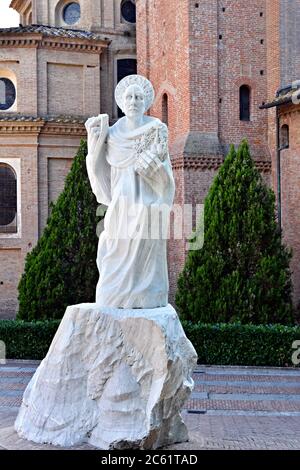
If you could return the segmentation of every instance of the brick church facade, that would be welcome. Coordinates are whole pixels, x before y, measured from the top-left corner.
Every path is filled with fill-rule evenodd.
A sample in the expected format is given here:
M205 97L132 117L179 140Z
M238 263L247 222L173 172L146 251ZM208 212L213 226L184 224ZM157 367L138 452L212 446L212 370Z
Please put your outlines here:
M298 211L300 172L298 161L300 149L299 115L300 106L292 96L298 85L294 83L293 88L284 87L300 78L300 42L297 36L297 25L300 18L300 0L202 0L198 2L186 0L91 0L13 0L11 6L20 13L20 28L0 29L0 179L11 181L10 194L15 196L11 214L1 216L1 180L0 187L0 316L14 316L17 309L17 285L23 269L26 253L35 245L46 223L50 202L56 199L62 188L80 139L85 136L84 122L87 117L107 112L113 121L119 117L113 98L113 91L116 84L125 74L134 73L137 59L137 72L148 77L154 85L156 97L151 113L168 123L170 136L170 151L176 183L176 204L202 204L213 179L231 143L238 144L245 137L249 140L253 157L268 184L272 185L279 199L283 234L287 244L293 247L294 294L295 304L300 300L300 218ZM178 274L182 269L186 254L186 240L169 241L169 269L171 301L174 296ZM288 136L288 146L280 141ZM276 96L278 88L285 88Z

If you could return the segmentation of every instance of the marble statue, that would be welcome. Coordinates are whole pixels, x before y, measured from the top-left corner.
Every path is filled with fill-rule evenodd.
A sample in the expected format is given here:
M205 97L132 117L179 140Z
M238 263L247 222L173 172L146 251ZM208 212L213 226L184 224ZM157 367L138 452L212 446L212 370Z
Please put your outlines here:
M121 308L152 308L168 306L168 276L166 247L167 239L162 236L153 239L149 233L149 225L155 223L154 219L158 217L158 211L162 207L162 234L167 233L166 227L169 221L167 208L171 209L173 202L175 188L168 148L168 128L160 120L143 114L150 108L154 99L154 91L150 81L141 76L132 75L123 79L116 88L115 93L116 102L125 115L111 127L108 126L108 116L104 114L88 120L86 126L88 133L88 145L87 168L92 189L98 202L108 206L104 227L99 240L97 263L100 275L96 293L96 303L101 306ZM128 229L137 236L131 237Z
M87 120L88 140L87 169L92 189L99 202L108 206L103 231L99 240L97 260L100 276L96 294L96 302L68 306L47 354L26 388L14 428L20 437L39 443L47 443L64 447L88 443L100 449L153 449L188 440L187 429L182 419L181 410L193 388L192 374L197 360L196 352L184 332L175 310L168 302L168 282L165 232L167 228L174 195L174 183L168 149L167 128L160 120L145 115L155 98L151 83L144 77L133 75L122 80L116 88L116 102L126 115L110 128L107 114ZM163 206L165 210L157 236L150 235Z

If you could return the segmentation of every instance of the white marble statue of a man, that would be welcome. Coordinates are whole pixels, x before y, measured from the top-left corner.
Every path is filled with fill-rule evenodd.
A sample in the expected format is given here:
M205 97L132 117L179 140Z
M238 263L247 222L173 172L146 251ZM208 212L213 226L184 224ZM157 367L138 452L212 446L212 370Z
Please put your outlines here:
M154 91L151 82L140 75L131 75L124 78L117 86L115 92L116 102L125 115L109 128L108 115L104 114L89 119L86 123L88 135L88 155L86 161L90 184L98 202L108 206L104 224L104 230L100 235L97 258L97 264L100 275L96 293L96 304L103 307L148 309L167 306L168 302L167 240L165 235L168 231L169 213L173 203L175 187L168 150L168 128L159 119L144 115L154 101ZM157 224L158 213L161 213L159 237L152 224Z
M168 302L168 279L166 250L169 216L174 196L174 183L168 151L167 128L159 119L143 115L153 102L154 92L151 83L141 76L133 75L122 80L116 88L116 101L126 115L110 128L107 114L87 120L88 142L87 170L92 189L99 203L108 205L103 231L100 236L97 260L100 276L96 294L96 303L85 303L68 306L48 352L26 388L15 426L19 436L38 443L46 443L67 447L87 443L99 449L155 449L188 440L188 432L181 415L181 410L193 387L192 373L197 361L196 352L185 334L175 310ZM161 232L155 237L155 229L159 212L161 216Z

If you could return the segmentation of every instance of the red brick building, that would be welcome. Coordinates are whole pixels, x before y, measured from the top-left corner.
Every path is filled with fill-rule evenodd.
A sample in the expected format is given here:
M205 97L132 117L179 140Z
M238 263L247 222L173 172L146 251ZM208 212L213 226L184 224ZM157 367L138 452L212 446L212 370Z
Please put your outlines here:
M300 82L295 82L278 91L276 98L262 107L271 110L273 115L275 107L276 118L275 119L276 125L275 136L278 136L278 141L271 151L272 159L273 174L274 178L273 183L277 196L279 220L283 233L286 244L293 248L293 256L291 266L293 272L294 286L294 299L297 306L300 306L300 219L299 209L300 183L300 170L299 166L300 146ZM270 135L270 139L273 139L273 135Z
M281 218L284 238L293 249L294 292L295 304L300 300L300 218L297 212L300 174L298 159L300 148L299 113L300 105L292 103L289 89L284 90L275 98L277 90L300 78L300 37L296 28L300 21L300 0L12 0L11 6L20 13L21 27L0 31L0 161L4 180L9 167L12 188L16 197L16 227L0 227L0 316L14 316L17 309L17 285L23 269L25 254L34 246L45 225L51 201L55 200L61 190L81 135L85 135L84 120L91 115L106 112L115 120L118 116L118 110L114 102L113 91L117 83L138 60L138 72L148 77L154 86L157 97L151 112L169 124L170 148L176 184L176 204L202 204L214 177L231 143L238 145L245 136L249 140L252 154L260 171L279 196ZM173 301L178 275L184 264L186 253L186 240L170 240L169 251L170 293ZM290 147L279 152L282 142L277 142L277 134L286 135L288 130ZM14 101L8 106L6 102L15 92ZM261 109L266 103L269 110Z
M203 0L198 2L190 0L137 0L137 45L138 71L153 82L156 92L156 102L151 112L169 123L171 156L177 187L176 202L180 204L199 204L203 202L212 181L231 143L238 145L243 138L247 138L250 144L252 155L266 180L277 191L276 112L259 109L266 101L273 101L277 89L300 77L300 42L296 33L300 17L300 0L272 0ZM289 158L289 169L284 169L282 176L282 188L293 186L293 207L286 191L282 205L283 232L286 242L294 248L293 266L294 270L295 302L300 299L300 233L297 229L300 219L295 209L300 193L298 181L300 172L297 168L297 143L300 139L300 132L297 128L296 117L291 118L293 122L289 138L294 140L293 153ZM171 296L174 295L178 273L182 269L186 253L184 241L171 240L169 250Z

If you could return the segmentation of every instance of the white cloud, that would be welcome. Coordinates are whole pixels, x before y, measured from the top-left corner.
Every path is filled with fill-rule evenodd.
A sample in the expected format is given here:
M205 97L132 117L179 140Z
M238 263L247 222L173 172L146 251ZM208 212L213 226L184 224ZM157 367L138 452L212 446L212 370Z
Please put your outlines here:
M9 8L9 6L11 2L11 0L0 0L0 28L4 28L14 26L18 26L20 21L19 18L19 14L14 10Z

